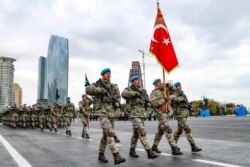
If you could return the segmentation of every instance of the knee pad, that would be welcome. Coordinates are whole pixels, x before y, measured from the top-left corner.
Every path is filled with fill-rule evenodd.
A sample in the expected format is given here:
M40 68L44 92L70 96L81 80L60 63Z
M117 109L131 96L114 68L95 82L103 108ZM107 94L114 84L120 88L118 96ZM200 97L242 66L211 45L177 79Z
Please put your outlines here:
M110 128L108 128L106 132L107 133L107 137L114 137L114 133L112 129Z
M171 134L172 133L172 129L168 126L167 125L166 132L167 133Z
M184 129L185 132L187 133L191 133L191 128L190 130L189 126L186 126Z
M144 128L143 129L139 129L139 135L143 137L147 136L146 135L146 132Z

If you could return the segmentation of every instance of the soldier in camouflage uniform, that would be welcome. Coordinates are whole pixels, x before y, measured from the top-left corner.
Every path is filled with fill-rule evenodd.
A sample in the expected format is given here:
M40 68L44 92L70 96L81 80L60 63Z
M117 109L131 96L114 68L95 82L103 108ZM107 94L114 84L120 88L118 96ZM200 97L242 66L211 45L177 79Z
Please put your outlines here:
M47 114L46 118L47 122L47 125L50 130L51 132L52 130L52 123L53 125L52 121L53 117L51 110L51 106L47 106Z
M28 119L28 115L27 114L28 110L26 106L26 104L25 104L20 108L20 112L21 126L24 128L26 128L26 126Z
M39 106L38 105L39 115L39 126L41 129L41 131L43 131L46 120L46 109L45 108L47 107Z
M91 113L90 108L90 106L93 102L94 101L85 94L82 95L82 99L83 100L79 101L79 110L80 108L79 112L82 119L83 127L82 134L82 138L90 139L88 132L89 126L90 118L89 118Z
M150 107L150 102L148 96L148 95L145 89L141 88L140 83L139 77L138 76L134 76L130 78L130 82L133 84L129 87L124 89L122 93L122 97L127 100L126 101L126 111L129 115L133 128L133 134L131 138L130 151L130 156L135 157L140 157L136 154L135 150L137 145L138 139L140 140L147 153L149 159L153 159L159 157L152 150L149 144L148 140L146 136L146 132L144 124L144 119L148 116L144 116L147 111L147 107Z
M61 113L61 106L56 102L55 101L51 107L52 119L52 121L55 133L56 131L57 133L57 127L60 123Z
M115 136L113 128L112 121L114 121L114 117L116 116L116 108L118 108L120 104L120 95L118 85L110 82L111 72L109 68L106 68L101 71L102 78L101 78L96 82L91 85L91 86L86 88L86 92L87 94L92 96L94 101L93 103L94 105L94 109L99 120L100 124L101 127L103 131L103 135L100 143L99 152L99 156L98 158L100 162L108 163L107 162L109 161L105 158L104 154L107 146L107 144L110 149L113 155L115 164L119 164L124 162L127 160L121 157L117 146L115 142L114 136ZM108 91L107 88L111 88Z
M172 154L175 155L179 155L183 154L178 148L174 140L171 127L170 126L168 123L168 102L167 95L165 98L164 93L163 85L160 79L155 79L153 82L154 87L155 85L155 89L151 91L150 97L151 103L154 109L155 115L159 122L158 127L158 132L155 134L154 143L151 149L157 153L161 153L157 146L159 144L163 134L165 133L167 139L171 148L172 148Z
M183 131L184 130L188 141L190 142L192 152L198 152L202 150L203 149L198 148L195 143L191 133L191 129L187 123L187 118L189 115L189 104L186 96L182 90L180 82L177 82L173 85L177 88L175 92L171 95L170 96L172 102L171 103L175 111L175 116L178 122L178 128L176 132L174 134L174 139L176 142L177 143L179 138Z
M31 126L33 130L35 128L38 117L37 107L34 105L32 107L30 119L31 119Z
M66 135L70 136L72 135L71 130L70 128L71 124L72 121L75 116L75 108L74 104L70 102L70 97L67 97L67 101L65 105L64 104L62 111L63 109L63 117L65 122L66 128Z

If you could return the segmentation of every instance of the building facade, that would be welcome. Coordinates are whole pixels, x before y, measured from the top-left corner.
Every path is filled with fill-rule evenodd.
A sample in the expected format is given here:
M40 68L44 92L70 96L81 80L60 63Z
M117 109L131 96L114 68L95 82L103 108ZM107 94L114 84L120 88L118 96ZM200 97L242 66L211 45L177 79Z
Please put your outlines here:
M47 76L47 58L42 56L39 57L38 66L38 83L37 98L37 102L38 104L47 105L48 97L48 93Z
M56 101L61 104L66 102L66 99L68 95L68 70L69 56L69 52L68 39L54 35L52 35L50 39L48 50L47 63L47 74L48 94L48 103L50 104Z
M0 57L0 112L7 106L12 106L14 101L13 96L13 86L14 74L14 70L15 70L13 62L16 61L15 59L6 57Z
M138 61L132 61L132 65L130 70L129 77L130 78L135 75L140 77L141 88L142 87L143 87L142 72L141 71L140 62ZM128 80L128 85L129 87L130 83Z
M13 90L14 96L13 94L14 99L14 103L18 106L16 107L20 107L22 104L22 90L21 86L17 83L14 83L13 89L15 90Z

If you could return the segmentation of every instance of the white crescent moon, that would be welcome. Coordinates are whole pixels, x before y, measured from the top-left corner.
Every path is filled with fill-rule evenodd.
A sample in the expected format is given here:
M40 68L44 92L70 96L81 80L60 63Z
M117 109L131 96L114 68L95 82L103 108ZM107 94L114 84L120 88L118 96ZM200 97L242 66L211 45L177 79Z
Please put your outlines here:
M165 26L162 24L158 24L154 26L154 33L157 29L162 28L165 30L166 30L167 34L168 32L168 31L166 27L167 26ZM161 43L155 39L154 36L154 34L151 40L154 42Z

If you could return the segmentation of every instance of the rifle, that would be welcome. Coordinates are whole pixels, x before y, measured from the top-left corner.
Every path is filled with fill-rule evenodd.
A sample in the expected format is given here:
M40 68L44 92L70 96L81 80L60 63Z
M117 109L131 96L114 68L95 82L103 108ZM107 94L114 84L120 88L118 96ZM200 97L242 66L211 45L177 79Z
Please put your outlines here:
M101 85L107 92L107 96L109 97L109 101L113 103L113 104L118 103L119 105L120 110L123 112L123 110L121 106L120 101L118 99L113 93L111 89L111 87L110 87L103 82L102 79L99 79L98 81Z
M183 96L185 98L185 102L186 106L190 112L194 115L195 112L192 106L188 101L186 96L182 90L178 92L178 96Z

